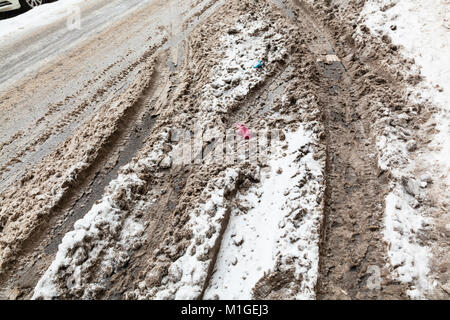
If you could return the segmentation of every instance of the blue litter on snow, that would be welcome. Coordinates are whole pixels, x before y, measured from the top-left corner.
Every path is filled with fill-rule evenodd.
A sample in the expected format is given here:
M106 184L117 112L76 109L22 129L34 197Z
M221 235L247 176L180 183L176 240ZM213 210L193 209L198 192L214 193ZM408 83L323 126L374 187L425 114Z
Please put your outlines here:
M257 64L258 65L253 66L253 68L258 69L262 67L262 62L260 59Z

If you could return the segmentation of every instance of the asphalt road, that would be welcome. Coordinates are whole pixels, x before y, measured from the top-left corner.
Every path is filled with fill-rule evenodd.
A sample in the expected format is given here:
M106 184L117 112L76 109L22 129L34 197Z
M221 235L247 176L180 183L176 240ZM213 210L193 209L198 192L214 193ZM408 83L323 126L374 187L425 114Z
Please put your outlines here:
M178 59L178 44L187 36L187 30L182 31L182 24L187 19L193 17L202 6L192 6L190 2L175 0L168 1L158 0L98 0L81 3L81 28L70 30L67 26L67 17L63 17L50 23L42 25L33 30L29 28L19 31L18 36L3 38L0 48L0 191L18 179L23 173L26 167L38 162L53 150L55 146L64 141L88 118L130 84L131 74L129 78L118 75L130 68L137 72L136 68L132 68L149 48L160 43L164 37L168 40L164 49L172 49L174 65ZM102 97L98 100L99 92Z

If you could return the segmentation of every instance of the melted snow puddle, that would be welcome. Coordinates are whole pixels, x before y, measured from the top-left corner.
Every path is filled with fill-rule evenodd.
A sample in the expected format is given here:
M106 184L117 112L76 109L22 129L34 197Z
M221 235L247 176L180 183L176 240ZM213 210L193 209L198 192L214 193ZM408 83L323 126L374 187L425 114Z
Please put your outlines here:
M294 261L295 277L303 276L302 290L295 297L299 299L310 299L315 297L314 288L317 279L318 263L318 231L323 212L317 203L317 196L321 192L322 166L312 158L312 151L298 160L301 148L308 145L313 139L301 128L296 132L286 133L288 147L285 151L280 146L271 161L269 174L261 174L261 183L250 188L247 194L237 194L236 201L240 206L248 208L247 214L236 208L232 211L229 223L223 238L213 274L209 286L204 295L204 299L252 299L252 290L260 278L274 269L275 265L281 262L281 267L291 268L286 260ZM299 223L294 226L295 217L303 208L308 210ZM307 172L312 172L315 178L299 187Z

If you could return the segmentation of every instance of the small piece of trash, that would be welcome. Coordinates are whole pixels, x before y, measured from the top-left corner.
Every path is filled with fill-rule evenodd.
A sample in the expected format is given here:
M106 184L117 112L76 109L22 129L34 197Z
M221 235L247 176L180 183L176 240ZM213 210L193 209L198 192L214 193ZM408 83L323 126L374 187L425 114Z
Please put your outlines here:
M238 135L242 136L245 140L249 140L251 137L251 133L250 131L244 124L236 123L236 126L238 130Z
M254 66L253 67L253 68L258 69L262 67L263 62L260 60L259 60L257 64Z
M450 15L448 18L444 18L443 25L445 28L450 29Z

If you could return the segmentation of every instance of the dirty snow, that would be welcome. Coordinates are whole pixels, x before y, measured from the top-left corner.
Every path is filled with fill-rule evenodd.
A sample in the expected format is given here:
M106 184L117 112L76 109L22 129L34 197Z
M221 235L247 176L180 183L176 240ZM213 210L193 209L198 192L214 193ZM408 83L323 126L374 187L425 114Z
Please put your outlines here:
M291 297L299 299L313 299L315 295L314 289L318 272L318 246L319 236L318 232L322 215L319 198L323 191L322 186L321 164L314 160L308 146L312 140L311 134L301 127L295 132L286 133L287 150L282 149L280 144L269 162L270 170L261 174L261 183L252 186L248 192L238 194L235 202L239 204L231 213L231 217L222 242L216 265L216 269L209 286L205 293L205 299L251 299L253 288L259 279L276 268L284 270L295 266L295 277L300 280L300 274L303 278L301 291Z
M220 46L217 51L221 56L219 62L211 69L210 82L203 88L200 118L196 124L199 129L194 131L206 141L217 133L217 127L212 128L202 136L203 128L208 127L208 122L216 120L217 114L230 112L233 105L247 95L253 88L264 80L268 73L265 66L276 62L283 58L286 52L282 37L275 32L273 28L263 21L249 15L244 15L219 39ZM225 172L225 177L210 182L201 197L208 200L191 214L189 222L193 233L193 239L183 256L178 259L170 266L167 277L163 278L161 287L149 288L148 292L137 296L154 299L196 299L202 294L211 261L207 256L216 244L223 228L222 224L228 212L230 205L225 198L225 194L236 188L236 180L240 172L239 169L228 168ZM184 144L179 144L171 153L177 159L181 159L184 155ZM253 68L260 60L263 61L262 67L259 71ZM194 143L194 150L203 145L195 138ZM210 158L206 162L215 160ZM216 150L222 150L219 146Z
M104 272L104 278L111 273L113 269L127 262L129 258L128 251L139 241L144 229L143 225L132 216L127 216L126 212L120 209L114 198L120 192L124 190L131 199L132 186L142 185L143 181L134 174L129 175L121 175L109 185L110 190L99 203L95 204L85 217L77 221L74 226L74 230L66 234L58 248L57 255L49 268L37 284L34 293L33 298L53 299L61 295L60 286L61 274L68 276L64 283L70 293L81 290L85 291L82 298L92 298L91 293L101 286L101 279L86 284L82 274L99 263Z
M414 202L414 198L406 194L401 188L397 187L394 191L389 194L386 199L386 205L385 228L383 232L385 240L392 245L389 251L390 262L395 269L395 273L399 281L408 283L413 281L416 285L406 293L412 298L421 298L423 293L427 291L431 285L427 277L429 270L428 262L430 253L428 248L420 244L416 236L426 225L430 224L430 219L423 217L413 209Z
M447 160L450 156L450 129L449 125L450 99L450 65L450 27L449 23L450 13L450 0L424 0L418 1L396 0L381 0L376 1L368 1L362 13L363 20L375 35L389 34L394 44L402 46L401 52L405 57L414 59L421 75L425 78L425 82L417 87L410 87L409 89L418 101L429 101L441 110L435 117L439 133L436 137L432 145L437 149L437 153L432 153L425 157L431 166L438 163L444 173L450 172L450 164ZM396 4L384 12L379 9L388 4ZM446 174L446 181L450 186L450 175ZM396 26L396 30L391 30L392 25Z
M67 233L59 246L55 259L37 284L34 290L33 299L51 299L66 295L80 296L84 299L90 299L95 298L95 294L103 289L107 278L112 274L114 270L126 264L130 258L130 252L139 247L143 240L144 224L138 217L127 209L129 202L135 202L137 208L147 205L139 200L139 189L145 185L145 181L140 178L138 174L158 165L163 155L162 149L169 136L167 131L162 131L158 142L147 156L134 163L128 164L121 168L121 172L115 180L111 181L102 199L81 219L74 224L74 230ZM100 265L95 282L89 279L92 266Z
M450 18L450 0L421 0L417 1L399 0L379 0L377 1L368 1L362 13L365 22L375 35L389 34L394 44L403 46L402 52L406 57L414 59L427 83L431 87L440 87L444 89L441 93L439 90L428 90L421 93L428 97L433 98L434 102L446 107L450 106L450 75L448 71L450 67L450 62L448 58L450 54L450 30L446 18ZM396 5L384 12L379 9L390 4ZM391 30L391 26L395 26L397 30Z
M450 26L449 22L450 0L423 0L419 1L397 0L374 0L366 2L359 21L366 24L374 36L389 35L394 45L399 45L404 56L415 61L417 70L410 70L412 74L419 72L426 80L415 87L411 86L408 89L411 101L423 102L427 105L432 104L439 109L432 120L437 123L438 133L430 145L431 152L419 152L419 157L412 163L406 146L398 140L393 132L377 139L377 147L379 151L379 165L381 169L389 169L399 181L405 176L413 175L414 167L421 163L422 167L429 168L442 179L444 191L450 184L450 131L449 127L450 85L450 59ZM386 197L385 225L384 236L390 246L389 255L391 265L397 267L393 272L400 281L412 284L412 288L407 293L411 298L422 299L434 286L429 275L430 248L420 242L418 233L434 221L424 216L417 204L417 200L410 196L398 182L393 184L391 193ZM442 194L443 199L449 195Z
M191 242L184 255L175 261L168 270L167 276L163 278L161 286L150 289L146 298L155 299L186 299L191 300L199 297L203 289L211 260L208 257L210 251L216 244L228 207L225 195L236 187L236 183L239 173L238 169L228 168L223 174L223 176L210 182L204 191L201 197L208 200L196 210L191 213L189 223L193 233Z
M284 55L285 49L281 46L280 50L273 52L267 49L267 44L279 43L281 38L266 23L259 21L253 21L247 17L240 20L232 29L220 39L221 46L217 52L223 52L223 58L211 71L211 82L204 87L201 108L202 117L196 125L199 130L195 130L196 134L201 134L209 121L217 117L217 113L227 113L232 105L248 94L250 90L263 80L266 75L266 71L256 71L253 67L258 60L273 62ZM161 287L151 289L145 294L145 298L158 299L194 299L200 296L205 282L211 260L204 257L215 245L222 228L221 224L228 209L224 195L235 188L236 179L239 173L239 169L227 169L224 177L210 183L202 198L210 198L207 202L191 215L190 222L194 234L193 239L185 254L172 264L169 269L169 273L163 280ZM172 152L176 159L182 159L186 146L179 144ZM198 151L201 146L200 140L194 139L194 149ZM209 230L215 230L210 238L205 237L205 233ZM211 137L215 135L211 129ZM207 133L203 138L207 138ZM189 147L189 157L191 156Z
M248 15L240 18L238 22L233 27L228 30L228 33L221 37L219 52L223 52L223 58L211 69L212 81L203 88L203 95L202 110L208 112L227 113L234 102L239 101L249 93L251 89L263 80L267 76L266 66L277 61L281 60L286 53L283 43L283 39L281 35L276 33L273 28L260 19L255 21ZM261 60L263 63L261 68L257 70L253 67Z

